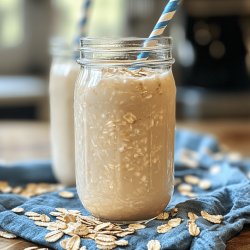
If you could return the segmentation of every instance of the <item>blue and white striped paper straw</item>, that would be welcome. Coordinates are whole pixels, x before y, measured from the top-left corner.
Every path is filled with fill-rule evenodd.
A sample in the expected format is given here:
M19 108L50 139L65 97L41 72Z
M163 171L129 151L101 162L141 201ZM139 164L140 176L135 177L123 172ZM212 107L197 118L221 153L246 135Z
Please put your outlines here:
M90 8L92 1L93 0L83 0L83 2L81 10L81 19L79 20L78 27L78 31L74 42L75 46L79 47L80 39L81 37L85 37L87 34L87 24L89 20L89 16Z
M143 46L146 47L154 46L157 42L157 38L161 36L165 30L169 23L172 19L178 7L180 0L170 0L167 4L164 10L154 28L149 37L145 41ZM146 59L148 56L148 52L144 52L140 54L139 53L138 59Z

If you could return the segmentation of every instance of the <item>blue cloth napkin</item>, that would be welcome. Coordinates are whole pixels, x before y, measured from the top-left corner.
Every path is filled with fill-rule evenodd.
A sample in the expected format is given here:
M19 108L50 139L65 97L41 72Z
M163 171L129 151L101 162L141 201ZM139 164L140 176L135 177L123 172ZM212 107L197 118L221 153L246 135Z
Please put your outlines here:
M213 186L208 190L204 190L196 186L193 187L193 192L199 194L197 198L189 198L180 194L176 189L167 210L175 206L179 208L177 216L183 219L181 225L164 234L159 234L155 231L157 226L163 224L163 221L154 220L148 223L146 229L138 230L135 234L125 237L129 242L129 246L116 249L147 249L147 242L152 239L156 239L160 241L161 245L161 249L190 249L201 250L217 249L215 250L225 249L227 241L242 230L243 226L250 223L250 183L248 178L250 174L250 160L244 159L234 159L221 151L217 142L212 136L199 134L184 130L178 130L176 133L175 156L175 176L177 180L182 180L185 175L194 175L200 178L210 180ZM9 231L27 240L47 246L56 249L61 249L59 242L53 243L49 243L44 240L44 235L49 232L44 228L36 226L33 221L29 220L26 216L13 213L10 209L19 206L23 207L26 211L33 211L48 214L57 207L64 207L68 209L79 209L83 214L88 215L77 196L75 188L73 187L67 189L75 193L75 198L70 200L59 197L57 192L49 193L28 199L12 194L0 194L0 227L5 230ZM14 185L24 184L28 182L55 182L49 162L29 162L10 167L0 166L0 180L8 180ZM190 236L187 226L187 213L191 211L199 215L201 210L205 210L210 213L216 215L220 214L224 216L223 224L213 224L199 217L197 224L200 228L201 232L199 236L195 237ZM89 250L96 249L94 241L89 239L83 239L82 244L86 246ZM193 157L198 164L196 167L193 163L183 161L183 153L188 154L192 161Z

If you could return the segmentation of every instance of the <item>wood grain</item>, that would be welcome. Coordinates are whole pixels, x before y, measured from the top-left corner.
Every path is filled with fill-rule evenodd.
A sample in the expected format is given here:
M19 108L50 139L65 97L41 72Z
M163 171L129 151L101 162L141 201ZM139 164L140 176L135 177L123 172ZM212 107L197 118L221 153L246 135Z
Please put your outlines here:
M33 122L0 122L0 160L10 162L21 160L34 159L48 159L50 156L49 123ZM250 156L250 119L244 119L235 121L227 120L190 121L182 121L178 122L178 127L191 129L191 130L210 133L217 137L221 143L222 143L231 150L239 152L246 156ZM241 233L240 233L227 242L227 250L250 250L250 226L245 226ZM11 240L0 238L0 250L21 250L29 246L33 246L35 245L19 238L17 239Z

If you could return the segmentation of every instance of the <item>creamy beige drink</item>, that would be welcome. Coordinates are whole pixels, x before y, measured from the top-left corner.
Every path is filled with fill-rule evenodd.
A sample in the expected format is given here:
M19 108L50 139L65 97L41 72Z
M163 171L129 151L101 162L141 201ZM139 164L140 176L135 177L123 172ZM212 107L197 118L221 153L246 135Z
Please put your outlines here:
M75 121L76 155L76 177L78 194L86 209L99 218L114 221L137 221L149 219L158 215L167 205L171 197L173 189L173 165L174 143L175 109L175 101L176 89L171 69L150 69L131 70L123 68L115 69L103 69L85 70L77 82L75 94Z
M50 102L51 124L52 160L53 158L53 170L57 179L62 183L66 185L75 185L75 166L74 143L74 124L73 103L75 82L80 69L79 65L70 58L68 60L64 58L57 58L52 64L50 75Z

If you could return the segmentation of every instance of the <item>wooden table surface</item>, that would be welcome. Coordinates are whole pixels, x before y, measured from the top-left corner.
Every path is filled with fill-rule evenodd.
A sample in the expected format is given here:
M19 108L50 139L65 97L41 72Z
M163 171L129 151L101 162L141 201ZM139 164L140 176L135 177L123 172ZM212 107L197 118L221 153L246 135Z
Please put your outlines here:
M50 156L49 123L35 122L0 122L0 162L10 162L19 160L40 159L48 159ZM211 133L217 137L221 143L231 150L240 152L243 156L250 156L250 119L246 119L242 120L237 120L233 121L229 120L211 120L199 122L197 121L186 121L178 122L178 127L186 128L207 133ZM227 244L227 250L250 250L250 226L245 226L241 233L232 238ZM18 239L10 240L0 238L0 250L21 250L26 247L33 246L35 245L19 238Z

